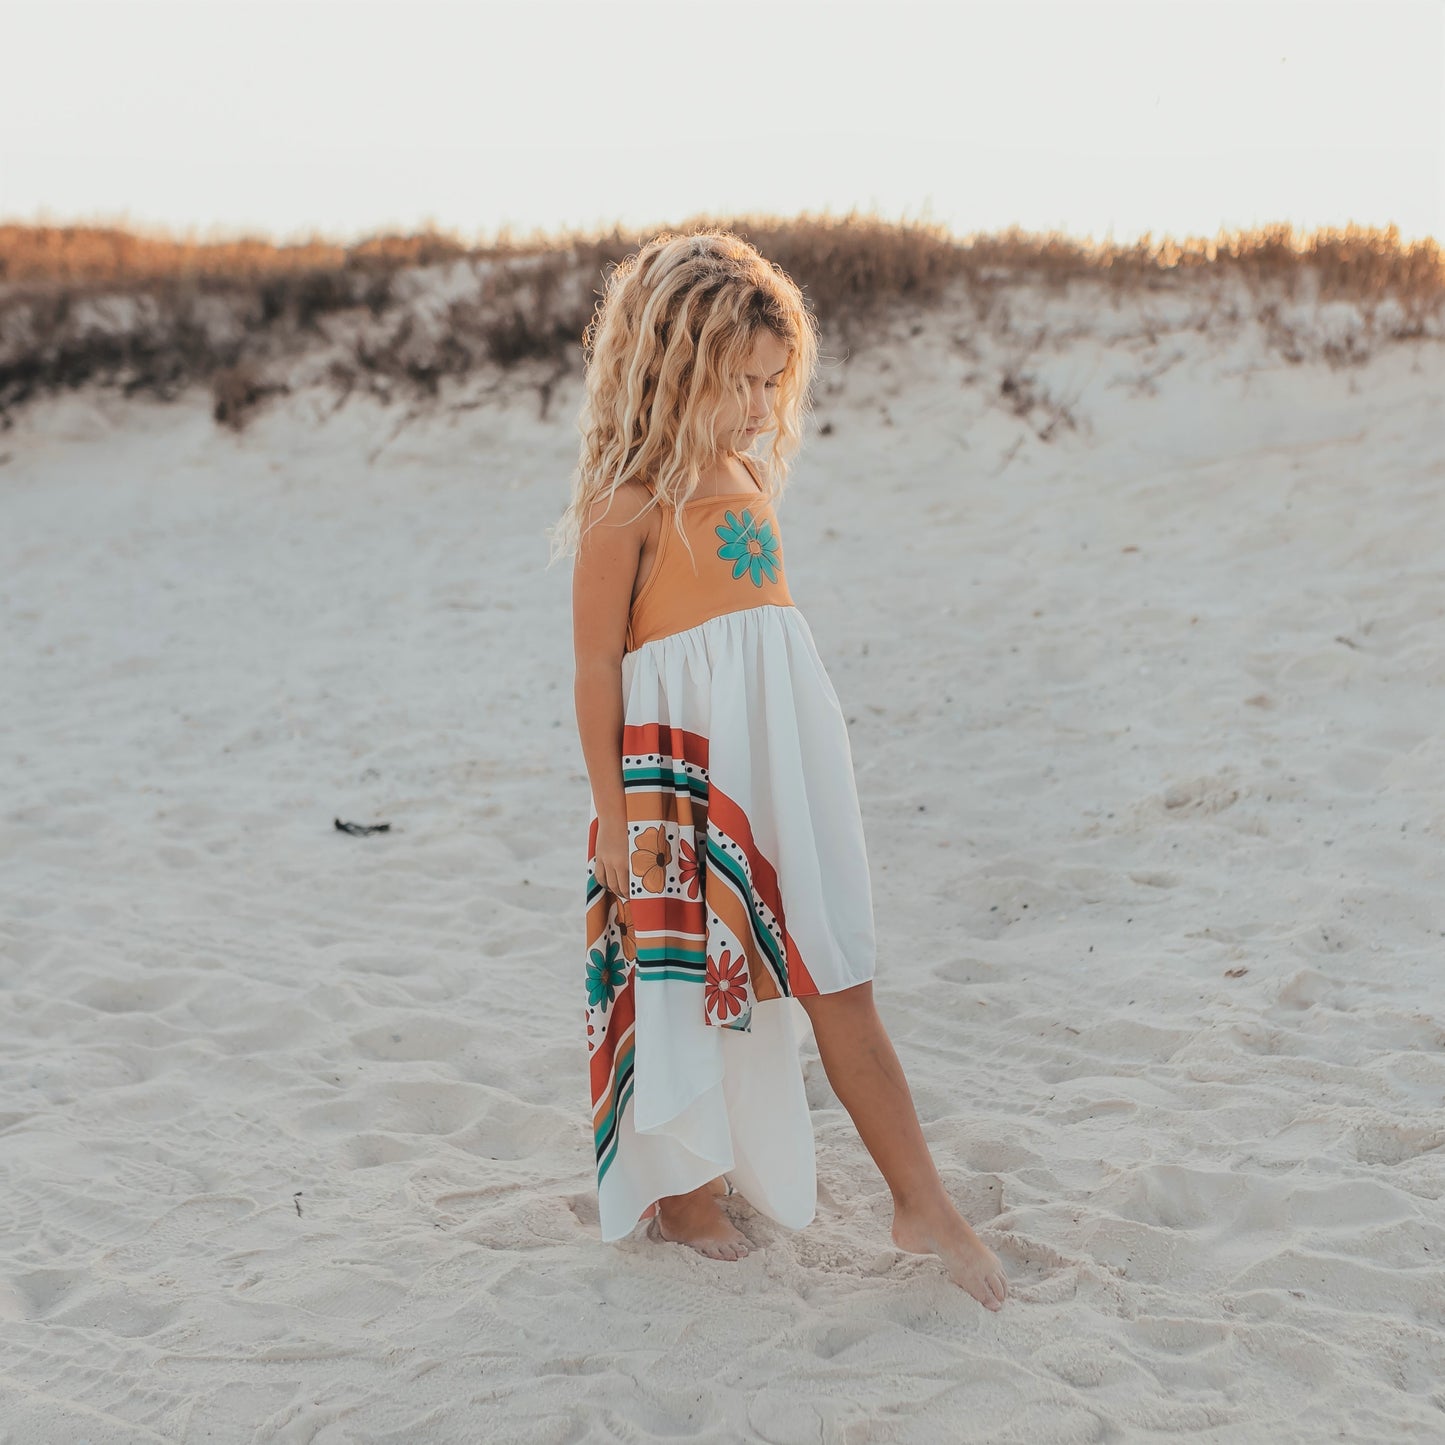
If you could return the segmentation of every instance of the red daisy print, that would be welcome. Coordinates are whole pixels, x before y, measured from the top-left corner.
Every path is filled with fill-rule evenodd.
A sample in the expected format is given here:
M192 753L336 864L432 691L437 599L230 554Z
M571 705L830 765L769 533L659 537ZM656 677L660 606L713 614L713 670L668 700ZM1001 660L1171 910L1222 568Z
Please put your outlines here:
M686 888L688 898L696 900L700 897L699 882L700 871L698 855L694 849L685 839L680 839L680 850L679 875L681 884Z
M725 946L717 962L709 955L705 979L705 1008L710 1016L722 1019L736 1017L742 1012L747 990L747 978L742 954L730 959L730 952Z

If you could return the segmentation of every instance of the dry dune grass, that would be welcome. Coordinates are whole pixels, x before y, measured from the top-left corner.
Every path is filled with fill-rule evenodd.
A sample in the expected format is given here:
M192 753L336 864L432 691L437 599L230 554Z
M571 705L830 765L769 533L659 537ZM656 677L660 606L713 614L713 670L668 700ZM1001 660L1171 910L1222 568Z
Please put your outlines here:
M607 270L650 234L565 232L517 238L506 232L473 246L442 232L375 236L347 246L320 239L282 246L258 237L206 240L103 227L0 225L0 417L36 395L93 381L168 398L196 381L212 385L217 420L237 427L261 397L285 387L278 364L324 339L341 347L329 374L346 392L359 385L386 396L398 385L433 394L443 380L488 363L506 368L530 359L552 364L556 377L580 363L579 342ZM1297 232L1286 224L1183 241L1146 235L1131 245L1083 242L1061 234L1010 231L957 237L940 225L892 221L855 211L840 217L692 217L671 230L725 226L750 240L802 284L821 323L851 345L867 338L870 322L901 302L926 307L955 282L967 286L981 320L999 287L1027 281L1053 290L1091 281L1119 295L1237 278L1253 292L1267 321L1280 299L1351 300L1370 316L1386 297L1395 303L1376 340L1420 335L1445 299L1445 259L1434 240L1403 244L1395 227ZM417 276L430 268L447 274L425 306Z
M114 284L177 277L235 282L255 282L262 278L301 272L321 272L367 262L393 266L428 264L468 254L466 246L436 233L373 237L349 247L319 238L283 245L258 236L209 241L175 237L163 231L80 226L0 225L0 283Z

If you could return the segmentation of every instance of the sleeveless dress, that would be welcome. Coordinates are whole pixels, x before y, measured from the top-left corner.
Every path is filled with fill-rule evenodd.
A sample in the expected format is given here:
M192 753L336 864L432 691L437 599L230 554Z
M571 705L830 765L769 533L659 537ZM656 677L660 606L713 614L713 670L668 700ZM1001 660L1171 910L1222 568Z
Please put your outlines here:
M665 504L654 567L632 604L622 664L622 768L630 851L628 900L617 900L592 874L599 822L593 799L587 835L585 1015L601 1237L607 1243L627 1236L662 1196L688 1192L725 1173L753 1207L789 1228L802 1229L816 1214L815 1149L799 1054L799 1031L810 1027L798 997L841 991L874 977L875 938L869 870L845 718L804 616L792 602L784 573L781 531L769 499L758 488L684 504L689 554Z

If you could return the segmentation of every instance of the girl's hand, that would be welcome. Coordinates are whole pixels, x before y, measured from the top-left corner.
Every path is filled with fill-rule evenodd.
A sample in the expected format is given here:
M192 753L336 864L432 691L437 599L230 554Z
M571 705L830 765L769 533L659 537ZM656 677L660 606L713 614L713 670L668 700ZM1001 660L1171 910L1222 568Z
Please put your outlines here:
M630 850L626 822L622 821L612 825L599 825L592 871L600 884L620 900L625 901L630 897Z

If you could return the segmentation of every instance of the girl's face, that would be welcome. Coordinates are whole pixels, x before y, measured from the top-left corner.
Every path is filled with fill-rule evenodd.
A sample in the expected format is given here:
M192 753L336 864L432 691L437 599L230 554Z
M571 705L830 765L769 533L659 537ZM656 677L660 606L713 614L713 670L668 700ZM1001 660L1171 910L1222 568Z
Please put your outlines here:
M735 437L734 446L739 449L746 449L760 432L768 428L772 418L775 396L789 357L789 347L765 327L757 333L747 369L748 404L744 412L734 418Z

